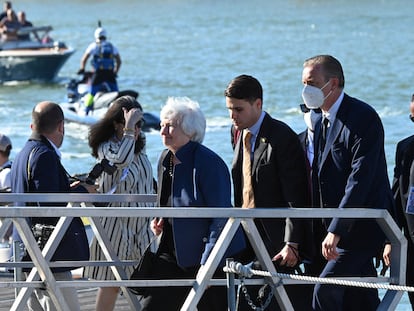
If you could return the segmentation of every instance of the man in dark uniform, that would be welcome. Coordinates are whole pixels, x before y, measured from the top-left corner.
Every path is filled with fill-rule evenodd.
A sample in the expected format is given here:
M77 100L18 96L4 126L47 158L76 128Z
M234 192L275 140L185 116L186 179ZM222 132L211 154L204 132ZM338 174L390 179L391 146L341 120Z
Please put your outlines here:
M32 112L31 136L22 149L16 156L11 169L11 189L13 193L51 193L80 192L95 192L95 186L79 185L70 185L67 173L61 163L59 148L62 144L64 136L64 117L63 112L59 105L54 103L45 101L36 105ZM85 230L81 219L76 216L72 221L56 250L51 261L60 261L89 260L89 246ZM36 288L29 299L28 304L30 310L56 310L47 289ZM61 289L67 304L71 310L80 310L76 289L70 287ZM32 227L42 228L50 228L56 225L58 218L52 217L33 217L28 220ZM74 267L60 267L51 269L56 280L72 280L71 271ZM47 242L48 236L43 235L43 229L34 230L36 240ZM43 206L61 206L61 203L44 203ZM39 202L26 203L31 206L38 206Z

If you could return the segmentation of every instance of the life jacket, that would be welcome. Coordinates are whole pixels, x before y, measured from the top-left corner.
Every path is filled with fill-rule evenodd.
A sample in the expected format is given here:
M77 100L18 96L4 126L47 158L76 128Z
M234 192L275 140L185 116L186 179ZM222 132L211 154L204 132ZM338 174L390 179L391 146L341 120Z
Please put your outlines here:
M113 53L114 49L111 43L110 43L106 41L102 41L102 42L97 43L97 49L96 49L92 59L92 65L95 70L113 70L114 68L114 55Z

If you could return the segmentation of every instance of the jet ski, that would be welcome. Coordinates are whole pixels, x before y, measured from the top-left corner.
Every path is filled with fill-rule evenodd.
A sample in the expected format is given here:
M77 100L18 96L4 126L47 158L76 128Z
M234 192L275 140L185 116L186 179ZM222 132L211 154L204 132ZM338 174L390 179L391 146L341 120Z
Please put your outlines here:
M88 92L88 86L89 80L92 74L91 72L84 72L82 79L71 79L69 83L65 86L67 91L65 102L59 103L64 112L65 120L76 123L90 126L98 121L105 113L107 109L114 100L122 96L128 95L137 99L139 97L139 93L133 90L109 91L104 90L97 93L94 97L94 101L93 110L86 114L84 99ZM158 116L152 113L144 112L143 118L144 122L143 131L160 130L160 120Z

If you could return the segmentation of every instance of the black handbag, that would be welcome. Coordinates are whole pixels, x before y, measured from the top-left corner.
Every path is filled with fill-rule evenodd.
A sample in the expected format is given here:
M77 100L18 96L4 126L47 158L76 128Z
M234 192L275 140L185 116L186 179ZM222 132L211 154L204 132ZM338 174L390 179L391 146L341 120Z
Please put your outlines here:
M158 257L158 252L155 253L150 250L150 247L156 237L154 237L150 242L146 248L143 254L133 272L129 280L144 280L153 279L157 261ZM127 288L135 295L147 296L149 292L150 288L148 287L138 287L132 286Z

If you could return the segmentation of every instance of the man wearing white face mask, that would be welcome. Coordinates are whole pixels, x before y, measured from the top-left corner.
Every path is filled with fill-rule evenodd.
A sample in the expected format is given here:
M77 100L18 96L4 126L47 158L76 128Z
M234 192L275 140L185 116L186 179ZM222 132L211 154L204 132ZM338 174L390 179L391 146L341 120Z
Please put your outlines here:
M302 92L304 103L310 108L321 108L326 129L319 120L315 129L314 144L314 157L312 168L312 203L314 207L329 208L372 208L393 210L393 198L388 178L384 148L384 132L381 120L373 108L367 104L344 93L344 77L342 67L339 61L330 55L318 55L305 61L303 67L302 81L305 86ZM322 225L326 231L326 237L321 241L322 254L328 262L321 273L321 277L370 276L377 275L372 259L381 251L385 236L373 219L334 219L322 219ZM312 301L314 310L375 310L379 304L378 291L373 289L366 289L320 284L316 284Z

